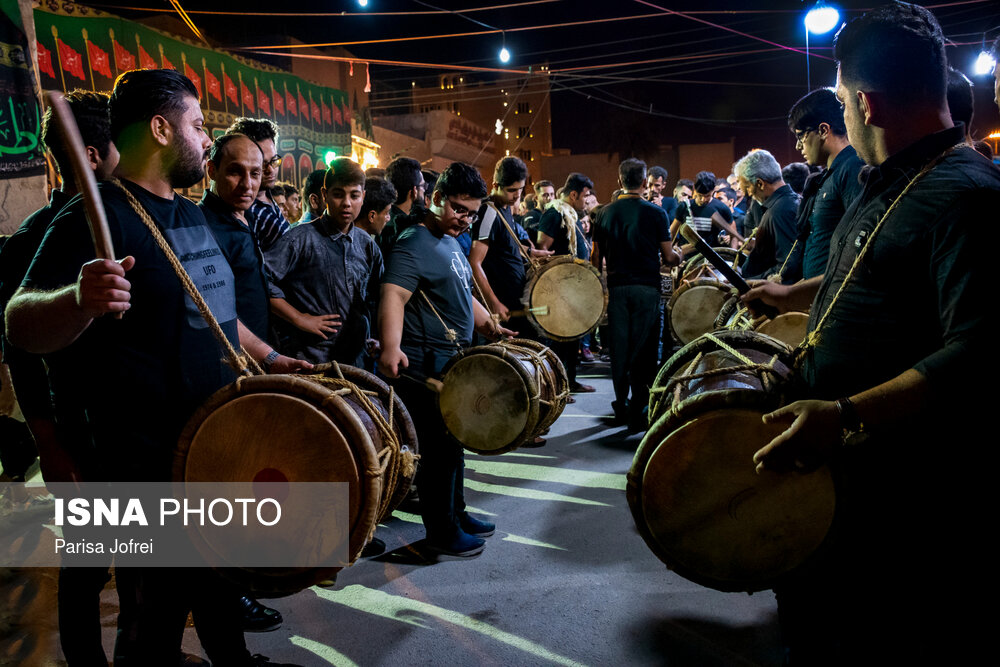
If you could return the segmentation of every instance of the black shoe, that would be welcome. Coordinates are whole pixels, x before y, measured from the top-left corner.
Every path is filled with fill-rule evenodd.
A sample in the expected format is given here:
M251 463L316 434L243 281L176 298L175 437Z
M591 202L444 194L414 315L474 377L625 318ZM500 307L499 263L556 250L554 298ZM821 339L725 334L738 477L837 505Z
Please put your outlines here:
M269 632L277 629L282 625L283 619L281 614L278 610L265 606L251 596L242 596L240 600L243 619L242 627L245 632Z
M485 546L485 540L480 537L473 536L459 530L459 534L450 540L442 542L433 541L428 538L426 545L429 550L437 554L461 558L466 558L475 556L481 553Z
M463 512L460 519L460 528L467 534L476 537L484 538L491 536L495 533L495 524L475 518L467 512Z
M385 542L377 538L373 538L363 549L361 555L362 558L372 558L381 555L385 552L386 548Z

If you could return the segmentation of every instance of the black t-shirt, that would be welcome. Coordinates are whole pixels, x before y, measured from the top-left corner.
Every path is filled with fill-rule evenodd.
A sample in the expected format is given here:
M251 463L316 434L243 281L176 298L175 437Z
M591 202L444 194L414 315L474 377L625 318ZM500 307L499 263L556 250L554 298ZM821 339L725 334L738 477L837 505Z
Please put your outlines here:
M458 350L456 343L464 347L471 343L473 327L473 315L471 289L471 269L456 240L448 235L437 237L424 225L414 225L400 235L388 260L383 282L399 286L413 293L405 308L401 348L408 360L408 374L420 378L439 376L445 364ZM457 342L448 341L445 327L456 331ZM434 310L430 308L423 295L430 301Z
M131 307L120 321L109 316L96 319L73 344L47 357L57 416L72 447L91 447L108 480L161 481L169 479L173 452L179 433L192 413L209 395L234 379L234 374L224 362L224 353L159 247L117 186L107 183L99 185L117 258L132 255L137 262L125 277L131 282ZM234 277L198 206L180 196L165 200L132 183L123 182L152 216L196 285L230 341L238 346ZM27 288L48 290L74 283L83 264L95 258L81 199L76 197L50 226L23 283Z
M699 206L692 198L676 209L676 218L682 224L686 223L706 239L714 227L712 220L713 213L718 213L728 223L732 223L733 219L732 213L728 207L717 199L711 199L703 206ZM710 245L714 244L709 240Z
M220 248L233 271L235 279L237 313L241 322L260 339L269 341L269 296L268 285L263 266L263 258L256 240L249 227L234 216L228 206L214 193L206 191L199 206Z
M623 196L600 211L594 226L594 241L607 263L609 288L627 285L645 285L658 288L660 284L660 270L661 243L669 241L669 225L666 214L661 208L636 196Z
M676 214L679 203L675 197L663 197L661 201L661 206L665 212L671 224L676 217Z
M491 203L484 203L479 212L479 219L472 225L471 232L473 240L488 243L489 248L482 263L489 285L499 300L509 309L518 309L526 280L524 263L519 249L505 223L514 231L514 224L509 209L497 207Z

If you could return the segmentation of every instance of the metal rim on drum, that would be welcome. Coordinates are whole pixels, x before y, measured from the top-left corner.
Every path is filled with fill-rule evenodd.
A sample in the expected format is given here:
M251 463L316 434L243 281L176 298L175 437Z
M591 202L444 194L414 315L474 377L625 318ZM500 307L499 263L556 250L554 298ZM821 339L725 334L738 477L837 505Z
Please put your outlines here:
M565 367L555 353L548 347L537 341L526 339L515 338L500 342L503 344L512 344L535 352L548 366L551 370L551 374L545 372L547 367L543 364L539 364L536 379L539 385L540 397L540 413L535 432L540 433L551 426L558 418L564 409L570 395L570 383Z
M714 330L714 325L717 315L730 297L732 288L728 284L712 279L700 278L682 284L673 294L667 305L667 319L672 336L683 345L689 343L701 335Z
M515 346L492 344L469 348L455 355L443 369L442 388L437 397L442 418L449 433L465 448L476 453L488 455L501 454L515 449L535 434L539 420L539 388L533 376L515 356Z
M660 414L640 445L627 478L627 497L637 528L652 551L671 569L693 581L722 591L754 591L769 588L790 572L806 567L825 542L833 523L836 504L832 472L826 467L809 474L756 473L752 458L754 452L784 430L784 424L764 425L760 417L783 404L781 393L753 381L754 371L723 349L712 337L759 365L772 367L777 378L790 374L790 347L754 332L723 331L699 339L670 358L655 385L676 400L671 409L660 408ZM669 378L683 382L673 387L663 381L666 371Z
M598 270L589 263L571 256L559 256L540 263L538 267L527 283L522 299L528 319L541 334L551 339L563 342L575 340L594 330L605 316L608 302L608 293Z
M720 311L714 323L715 330L725 329L744 330L753 328L754 321L750 317L749 311L742 303L740 296L734 295L725 303Z
M213 394L192 416L179 438L174 461L174 480L192 482L245 482L249 481L346 482L349 486L348 551L352 560L361 551L375 525L382 488L381 476L370 473L380 469L377 453L365 426L349 403L318 383L290 375L265 375L242 378ZM297 568L244 571L226 567L226 574L257 595L288 595L328 578L341 567L315 569ZM303 549L308 549L323 536L303 534ZM290 440L308 446L289 447Z

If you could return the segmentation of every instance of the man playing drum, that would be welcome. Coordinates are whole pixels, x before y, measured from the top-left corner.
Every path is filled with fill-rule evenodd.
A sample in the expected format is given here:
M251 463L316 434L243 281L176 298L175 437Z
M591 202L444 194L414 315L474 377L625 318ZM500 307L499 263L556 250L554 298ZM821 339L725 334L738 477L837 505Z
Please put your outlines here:
M498 326L480 303L471 297L472 271L455 238L473 224L488 188L474 167L454 162L437 179L429 210L417 209L391 250L382 286L379 315L382 351L378 369L390 378L405 377L393 384L413 417L420 444L421 458L416 479L420 494L420 509L427 536L427 546L436 553L459 557L472 557L483 551L486 536L492 535L496 527L465 512L463 447L448 435L431 390L424 386L425 379L438 378L449 359L461 348L470 345L473 329L490 338L516 333Z
M964 128L951 124L945 95L947 59L942 31L931 13L918 6L898 2L875 9L841 29L833 51L838 64L838 93L850 142L867 165L863 189L834 233L825 275L786 287L767 282L744 295L788 311L813 306L800 372L808 400L797 401L764 417L765 422L787 424L788 429L754 455L760 470L809 470L828 460L840 474L834 532L810 569L777 589L780 617L794 664L969 664L988 650L980 645L992 629L977 626L992 618L973 603L993 592L983 589L991 550L986 541L994 505L988 442L973 444L971 437L987 434L987 392L961 389L970 370L991 356L986 348L988 302L991 291L989 245L981 242L982 225L1000 208L1000 172L964 142ZM929 586L920 585L931 575L946 574L946 580Z
M250 333L237 319L233 275L198 207L173 192L202 180L209 144L195 86L175 70L129 71L118 78L110 100L111 137L122 153L118 171L123 185L105 183L100 186L117 260L95 258L82 200L73 201L52 221L23 283L7 307L7 333L12 344L46 356L56 415L68 447L86 453L103 481L170 481L174 446L186 421L204 399L233 379L234 373L220 360L221 350L125 192L149 212L190 275L202 277L197 288L219 320L226 337L260 362L273 353L272 369L281 372L309 366L279 354ZM244 644L238 593L209 569L115 568L121 609L114 663L125 665L176 665L180 659L180 640L189 609L194 609L200 636L210 659L218 664L255 665ZM106 317L107 313L126 313L121 320Z

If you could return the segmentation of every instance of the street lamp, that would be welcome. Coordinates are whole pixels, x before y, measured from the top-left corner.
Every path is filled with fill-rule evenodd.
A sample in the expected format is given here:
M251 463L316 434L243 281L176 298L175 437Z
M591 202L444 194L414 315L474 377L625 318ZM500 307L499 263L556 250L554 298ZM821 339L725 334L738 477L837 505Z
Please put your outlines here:
M809 53L809 34L826 34L838 26L840 22L840 15L838 10L822 0L818 0L814 6L807 13L804 19L804 23L806 30L806 38L807 80L807 89L811 91L811 83Z

